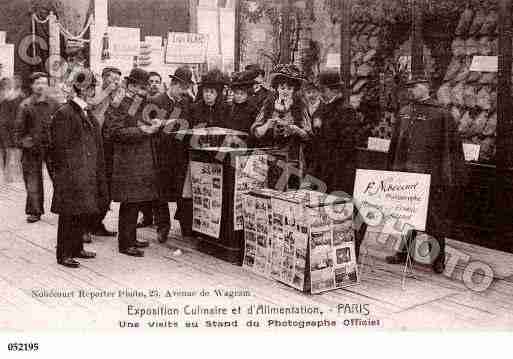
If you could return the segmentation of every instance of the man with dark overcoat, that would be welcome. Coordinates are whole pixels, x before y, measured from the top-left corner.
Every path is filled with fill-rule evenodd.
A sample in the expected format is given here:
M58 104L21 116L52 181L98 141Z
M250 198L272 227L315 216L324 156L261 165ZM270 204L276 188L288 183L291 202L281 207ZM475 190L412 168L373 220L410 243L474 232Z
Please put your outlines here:
M59 108L52 117L50 128L50 138L49 155L52 163L54 192L51 211L59 215L57 237L57 262L63 266L75 268L80 264L75 258L91 259L95 257L95 253L84 250L82 239L83 235L88 229L90 217L104 211L109 206L109 200L107 184L105 176L105 168L103 148L100 126L88 108L87 98L94 96L96 82L93 73L87 70L82 70L73 82L75 97Z
M188 161L187 147L176 136L176 131L190 128L186 120L191 104L187 94L193 84L191 71L186 65L176 69L175 73L169 76L171 80L168 90L151 98L151 103L156 106L151 112L151 117L156 117L165 120L165 126L158 137L158 149L157 154L159 169L159 179L161 187L161 191L159 199L153 203L152 207L157 226L157 235L159 242L163 243L167 240L170 229L170 216L168 202L176 202L178 216L174 216L180 223L182 236L190 236L192 230L189 225L191 219L183 219L180 215L183 211L183 202L182 195Z
M148 80L148 74L145 70L138 68L133 68L127 78L127 92L118 107L111 106L107 112L104 131L106 138L113 143L113 168L111 188L111 197L113 201L120 202L118 230L119 251L124 254L139 257L143 257L144 253L140 248L148 247L148 242L137 240L136 235L138 214L142 207L159 198L160 194L160 187L158 171L157 142L157 137L162 127L162 121L156 118L151 119L148 112L149 103L147 98Z

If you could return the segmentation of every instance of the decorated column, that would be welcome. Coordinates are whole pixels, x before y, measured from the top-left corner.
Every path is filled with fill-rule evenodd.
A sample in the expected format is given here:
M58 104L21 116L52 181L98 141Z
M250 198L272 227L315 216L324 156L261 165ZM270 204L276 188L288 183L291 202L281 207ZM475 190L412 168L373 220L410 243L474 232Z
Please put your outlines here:
M57 19L56 15L51 11L48 17L49 21L49 57L47 62L46 67L50 76L50 84L53 86L59 79L60 74L59 67L61 58L60 49L60 31L58 26Z

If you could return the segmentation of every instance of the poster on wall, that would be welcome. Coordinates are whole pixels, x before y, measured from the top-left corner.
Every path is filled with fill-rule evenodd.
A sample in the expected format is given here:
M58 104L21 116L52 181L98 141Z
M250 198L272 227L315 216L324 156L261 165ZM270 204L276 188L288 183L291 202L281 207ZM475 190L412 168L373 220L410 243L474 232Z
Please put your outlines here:
M210 163L191 161L190 163L193 205L193 230L195 231L218 239L220 234L222 207L222 183L223 171L222 164Z
M128 58L133 61L133 56L138 56L140 51L140 28L119 27L109 26L107 30L108 36L108 48L111 59L122 58Z
M254 155L240 156L235 156L235 177L234 200L234 230L243 230L243 217L244 213L243 208L243 195L252 190L264 188L267 183L267 155L263 154L252 154Z
M362 218L368 226L368 231L385 233L394 235L405 234L410 229L425 230L430 188L430 174L368 170L357 169L354 190L354 202Z
M4 44L0 46L0 78L5 77L12 77L14 74L14 44Z
M207 41L208 39L206 35L197 33L171 32L168 35L165 59L165 63L193 64L204 63L206 59L207 49Z

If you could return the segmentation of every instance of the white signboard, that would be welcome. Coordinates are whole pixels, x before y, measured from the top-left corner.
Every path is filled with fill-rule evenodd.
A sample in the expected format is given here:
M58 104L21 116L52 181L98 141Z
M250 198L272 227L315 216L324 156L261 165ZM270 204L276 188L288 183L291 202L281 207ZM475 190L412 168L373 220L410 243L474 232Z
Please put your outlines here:
M470 67L470 71L485 72L497 72L498 70L498 56L474 56Z
M0 31L0 45L4 45L6 42L6 31Z
M116 27L108 27L109 53L111 58L124 57L131 57L139 55L140 47L140 28Z
M12 77L14 74L14 44L4 44L0 46L0 78L5 77Z
M326 67L329 68L339 68L340 66L340 53L328 53L327 56L327 60Z
M368 170L357 169L354 191L354 202L362 218L367 225L369 231L391 234L406 234L409 229L425 230L428 208L430 184L430 174Z
M207 37L202 34L192 33L170 32L168 36L168 39L166 51L166 63L205 63L207 46Z
M390 140L386 139L383 139L375 137L369 137L368 140L368 149L371 150L383 152L388 152L390 144Z
M464 155L466 161L478 161L479 157L480 149L480 145L468 143L463 143L463 147Z

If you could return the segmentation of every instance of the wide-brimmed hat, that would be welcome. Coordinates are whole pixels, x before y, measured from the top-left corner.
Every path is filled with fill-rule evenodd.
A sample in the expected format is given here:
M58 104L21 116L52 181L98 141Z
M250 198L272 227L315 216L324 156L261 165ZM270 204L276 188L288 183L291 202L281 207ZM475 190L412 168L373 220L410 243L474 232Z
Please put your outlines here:
M192 79L192 72L189 67L185 66L181 66L176 69L173 75L169 75L170 79L174 79L186 84L192 84L194 83Z
M216 88L218 87L222 87L228 84L229 80L227 76L223 74L220 70L216 69L214 69L209 71L204 75L202 76L201 81L198 85L204 88L205 87L212 87Z
M128 82L134 82L138 84L148 85L149 76L148 72L143 69L139 68L133 68L130 73L128 77L125 77Z
M245 66L245 70L248 71L253 71L255 75L255 78L260 75L263 77L265 77L265 70L264 70L257 64L249 64Z
M414 85L422 83L429 84L429 80L425 77L421 76L422 77L415 77L406 81L405 84L407 86L414 86Z
M232 79L229 85L233 88L250 87L255 84L255 80L254 71L241 71L243 72L239 72L232 74Z
M336 71L325 71L320 73L319 78L319 82L320 86L324 86L329 88L342 86L344 83L341 78L339 73Z
M279 82L292 82L296 87L300 87L304 79L298 67L292 64L281 64L276 66L273 70L271 74L271 87L276 88Z

